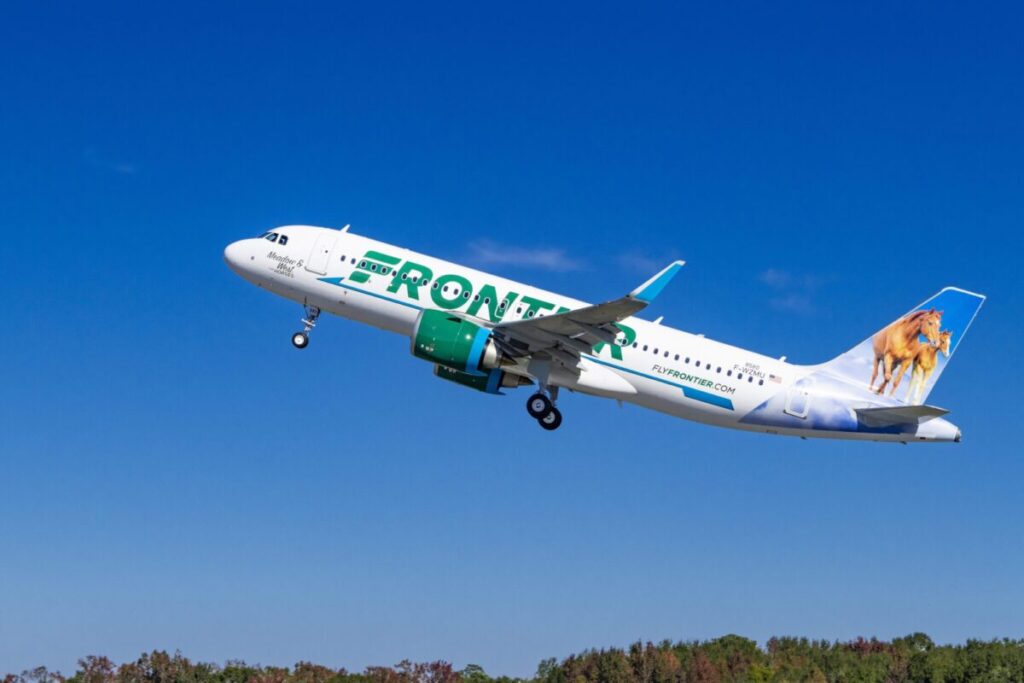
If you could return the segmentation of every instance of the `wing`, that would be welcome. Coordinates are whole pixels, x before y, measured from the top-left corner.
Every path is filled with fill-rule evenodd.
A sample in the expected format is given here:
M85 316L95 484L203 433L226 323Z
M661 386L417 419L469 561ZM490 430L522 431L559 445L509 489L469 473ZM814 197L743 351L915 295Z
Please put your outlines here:
M619 331L614 324L644 309L672 279L683 265L684 261L675 261L643 284L622 298L556 314L498 324L493 329L494 338L501 351L512 358L523 358L529 356L547 356L567 368L576 369L581 354L590 352L595 345L601 343L614 344Z

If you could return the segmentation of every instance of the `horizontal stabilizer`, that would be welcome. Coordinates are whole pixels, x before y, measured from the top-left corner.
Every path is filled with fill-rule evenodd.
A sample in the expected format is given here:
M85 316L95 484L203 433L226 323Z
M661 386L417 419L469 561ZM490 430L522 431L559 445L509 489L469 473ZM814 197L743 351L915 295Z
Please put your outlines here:
M910 406L869 408L855 409L859 419L867 427L883 427L899 425L919 425L948 413L947 409L926 405L912 405Z

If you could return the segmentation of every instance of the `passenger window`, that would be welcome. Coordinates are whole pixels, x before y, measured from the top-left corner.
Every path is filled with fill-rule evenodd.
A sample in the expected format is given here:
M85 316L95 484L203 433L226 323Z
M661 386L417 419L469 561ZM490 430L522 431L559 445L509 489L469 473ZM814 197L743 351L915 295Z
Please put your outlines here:
M732 376L732 370L728 370L727 372L727 376Z
M689 358L691 357L686 357L684 361L687 364L689 364L691 359Z
M764 380L763 379L759 379L758 384L760 386L764 384Z
M716 373L721 373L722 369L719 365L716 370Z
M470 297L470 293L471 292L467 291L463 293L463 298L468 300Z
M753 376L748 376L748 382L753 382Z
M644 345L642 350L646 352L648 349L648 345Z
M674 357L674 359L677 363L680 359L680 358L679 354L676 354Z
M343 254L340 259L341 262L345 264L346 258Z
M669 351L665 351L664 353L664 357L667 358L668 358L670 354Z
M656 347L653 351L653 352L656 356L658 354L658 350Z
M632 346L633 348L637 348L638 347L638 343L637 342L633 342Z
M528 319L529 318L531 318L534 316L535 312L534 310L529 310L527 314Z

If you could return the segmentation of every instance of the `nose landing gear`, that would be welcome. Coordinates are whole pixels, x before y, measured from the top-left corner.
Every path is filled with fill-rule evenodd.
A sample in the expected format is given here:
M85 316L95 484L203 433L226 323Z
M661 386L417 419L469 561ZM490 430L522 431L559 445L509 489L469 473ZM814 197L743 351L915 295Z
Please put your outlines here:
M557 388L552 388L549 392L551 396L550 398L543 393L537 393L533 395L528 399L526 407L530 416L537 420L539 425L546 430L551 431L556 429L562 424L562 416L559 410L555 407L554 402L557 398Z
M292 344L298 349L303 349L307 347L309 343L309 335L311 331L315 326L321 311L318 307L306 304L304 307L306 317L302 319L305 328L300 332L296 332L292 337Z

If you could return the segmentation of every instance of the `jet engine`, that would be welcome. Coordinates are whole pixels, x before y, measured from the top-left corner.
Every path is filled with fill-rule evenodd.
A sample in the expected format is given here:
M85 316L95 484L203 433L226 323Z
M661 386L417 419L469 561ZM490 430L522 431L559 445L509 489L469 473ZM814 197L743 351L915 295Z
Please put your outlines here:
M412 337L412 355L447 368L478 377L488 375L487 371L497 369L500 363L500 354L492 339L490 330L447 312L427 309L419 314Z
M499 369L492 369L480 374L471 374L439 365L435 365L434 373L437 377L490 394L500 394L502 388L514 388L519 386L531 384L529 379L508 373Z

